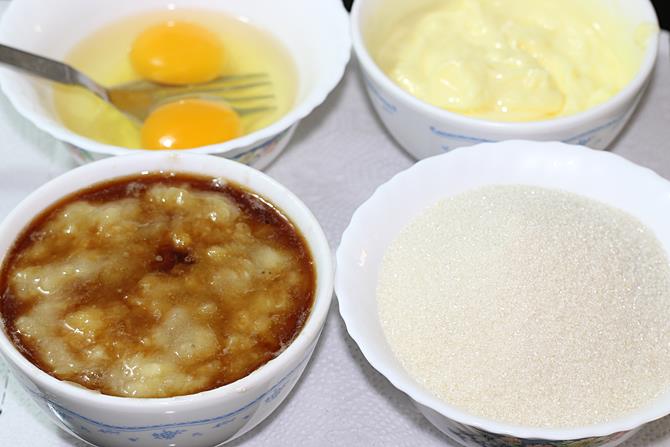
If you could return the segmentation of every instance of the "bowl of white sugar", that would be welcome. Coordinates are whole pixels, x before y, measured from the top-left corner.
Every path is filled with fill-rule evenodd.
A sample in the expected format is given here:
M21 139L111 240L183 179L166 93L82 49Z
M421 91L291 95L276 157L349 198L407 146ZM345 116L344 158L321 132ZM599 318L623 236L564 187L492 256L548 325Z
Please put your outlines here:
M670 216L670 182L614 154L553 142L506 141L460 149L422 161L385 183L354 214L337 251L336 291L346 328L372 366L415 402L419 410L446 435L466 446L550 445L613 446L629 438L644 424L670 413Z

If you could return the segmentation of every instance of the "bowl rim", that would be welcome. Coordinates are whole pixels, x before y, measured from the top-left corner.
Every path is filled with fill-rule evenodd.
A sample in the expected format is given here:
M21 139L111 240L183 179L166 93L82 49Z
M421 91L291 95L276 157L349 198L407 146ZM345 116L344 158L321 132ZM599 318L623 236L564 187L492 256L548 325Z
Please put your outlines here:
M643 60L634 78L629 81L624 88L604 102L582 111L570 115L535 121L498 121L469 116L450 111L420 100L394 83L381 69L368 51L362 31L361 10L367 0L357 0L353 5L350 18L353 50L366 75L371 77L373 81L400 100L424 114L441 122L451 122L464 126L469 126L483 132L506 132L517 135L522 138L525 133L548 131L568 131L585 122L596 120L611 111L623 106L644 88L653 70L657 59L660 35L660 28L657 14L650 0L634 0L643 8L645 14L655 28L649 39Z
M241 391L257 389L280 379L283 370L293 363L298 364L306 359L311 345L317 341L328 314L333 294L334 269L330 247L324 232L317 219L305 204L292 192L265 173L238 162L210 155L184 153L179 151L163 151L107 158L80 166L53 179L38 188L19 203L0 224L0 235L14 234L13 241L40 212L59 200L90 186L118 178L137 175L147 172L171 172L228 178L253 192L253 187L246 185L252 181L260 181L264 187L273 190L272 195L283 196L295 210L291 213L277 206L302 234L312 254L316 279L313 304L305 324L290 344L274 358L242 378L217 388L187 395L156 398L140 398L106 395L56 378L41 370L20 353L2 327L0 327L0 353L8 362L18 368L39 387L55 394L59 393L79 402L147 414L168 408L173 409L214 402L226 403L224 399L239 396ZM6 256L12 247L12 242L4 253L0 253L0 265L4 264ZM207 166L208 173L199 172L194 166ZM46 199L51 191L58 191L55 200ZM309 238L306 228L313 230L313 236ZM276 200L268 198L273 206ZM220 171L217 175L209 172Z
M556 158L578 157L592 165L615 164L628 171L632 176L643 177L649 182L664 188L670 198L670 182L650 169L638 165L616 154L559 142L543 142L523 140L508 140L500 142L481 143L473 146L457 148L449 152L429 157L398 173L377 188L368 199L355 210L336 250L336 272L334 286L340 314L349 335L355 342L370 365L387 379L396 388L404 393L417 403L434 411L446 418L490 433L518 438L552 441L581 440L588 438L607 436L636 429L645 424L670 414L670 400L663 405L654 401L647 404L650 408L644 406L613 420L601 423L569 428L541 428L509 424L474 415L449 404L433 395L414 380L406 380L396 367L383 360L374 342L368 342L363 330L353 317L358 312L356 303L360 298L351 292L353 280L357 275L350 266L351 253L360 253L359 236L354 235L366 227L365 220L371 208L377 207L379 202L389 197L388 193L394 185L405 183L424 170L425 166L438 162L447 163L450 159L465 157L477 150L480 156L486 156L487 152L499 152L507 149L510 156L513 151L517 161L521 162L523 154L535 154L542 151Z
M294 104L289 111L280 118L267 126L250 133L226 142L180 150L185 153L208 154L224 154L255 145L281 134L307 116L325 100L342 79L351 54L351 38L349 17L341 2L337 0L322 0L320 8L323 12L321 18L333 21L339 29L338 33L329 37L338 43L337 50L330 53L334 69L326 71L316 79L313 87L303 100ZM55 138L90 152L109 155L124 155L132 153L147 153L156 151L140 148L128 148L99 142L75 133L59 123L55 116L53 122L33 112L28 101L15 92L15 81L27 75L4 68L0 70L0 87L14 108L24 117ZM14 17L21 4L21 0L15 0L8 5L0 20L0 39L7 40L6 23L15 22L22 17ZM293 58L293 53L289 47L285 49Z

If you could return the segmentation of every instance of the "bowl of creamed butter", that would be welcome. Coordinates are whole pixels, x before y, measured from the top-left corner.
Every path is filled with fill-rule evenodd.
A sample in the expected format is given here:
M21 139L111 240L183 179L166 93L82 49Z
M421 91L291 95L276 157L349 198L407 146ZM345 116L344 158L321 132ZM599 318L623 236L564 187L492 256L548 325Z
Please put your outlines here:
M373 106L391 135L413 156L422 158L476 143L519 138L538 140L558 140L604 150L613 141L628 121L644 92L655 62L658 44L658 19L649 0L567 0L559 3L549 0L464 0L403 2L399 0L358 0L351 14L354 47Z

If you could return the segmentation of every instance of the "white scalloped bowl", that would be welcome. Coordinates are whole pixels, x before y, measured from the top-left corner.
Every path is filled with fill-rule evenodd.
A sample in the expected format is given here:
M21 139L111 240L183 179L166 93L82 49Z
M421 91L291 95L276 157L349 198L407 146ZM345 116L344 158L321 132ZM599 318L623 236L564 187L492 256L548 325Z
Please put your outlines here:
M280 2L271 0L95 0L64 0L45 2L41 0L13 0L0 21L0 42L55 59L62 60L73 46L98 29L126 17L161 9L208 9L222 12L234 17L239 17L269 32L286 47L294 60L298 75L298 90L295 104L287 114L267 127L227 142L186 150L185 152L213 154L240 161L260 169L270 164L286 146L297 124L322 102L340 80L350 56L350 44L348 16L339 0L284 0ZM76 160L82 163L112 155L123 155L145 151L104 144L72 132L61 123L55 110L51 83L6 69L0 69L0 84L3 91L20 114L54 137L67 143Z
M670 254L670 183L646 168L640 167L614 154L556 142L507 141L476 145L426 159L397 175L377 189L371 197L356 210L342 237L336 256L337 261L335 287L341 315L351 336L356 342L367 360L397 388L408 395L427 419L448 436L466 446L484 445L490 447L538 445L591 447L616 445L631 436L640 426L670 413L670 391L637 411L606 423L565 429L546 429L509 425L469 414L433 396L408 374L394 356L384 336L377 312L376 289L378 271L386 248L403 228L423 211L440 199L482 186L501 184L523 184L565 190L603 202L627 211L652 229L666 250Z
M155 152L151 153L108 158L76 168L50 181L25 198L0 224L0 265L4 260L14 241L25 227L45 209L68 195L104 181L150 172L166 171L222 178L236 183L261 196L280 209L293 223L303 236L312 255L316 277L314 303L302 329L291 343L276 357L241 379L221 387L199 393L167 398L133 398L105 395L55 378L35 366L14 346L0 321L0 350L14 376L36 403L61 428L94 445L110 447L168 447L173 446L208 447L232 440L246 433L270 415L288 395L302 374L317 344L331 304L333 272L331 251L320 225L308 208L289 190L262 172L225 158L177 152Z
M638 73L620 92L601 104L576 114L547 120L528 122L507 122L495 121L458 114L432 105L416 98L393 82L377 65L368 48L368 37L392 10L393 17L399 17L432 0L416 0L412 2L401 0L356 0L352 9L351 22L354 49L372 105L390 134L412 155L418 159L439 154L457 147L468 146L479 143L519 139L546 141L563 141L568 143L584 145L597 149L605 149L617 136L631 117L647 86L656 60L658 48L658 31L650 37ZM658 28L658 20L651 0L606 0L620 7L633 23L648 23Z

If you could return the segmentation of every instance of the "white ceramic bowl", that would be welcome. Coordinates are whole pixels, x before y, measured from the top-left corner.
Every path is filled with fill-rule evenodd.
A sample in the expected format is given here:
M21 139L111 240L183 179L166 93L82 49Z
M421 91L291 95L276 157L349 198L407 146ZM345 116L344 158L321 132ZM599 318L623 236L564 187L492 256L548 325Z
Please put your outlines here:
M654 33L649 39L647 49L637 76L619 93L604 103L574 115L549 120L532 122L498 122L465 116L442 109L417 99L390 80L375 63L366 44L370 31L392 10L394 17L399 17L431 0L408 2L401 0L356 0L351 13L351 23L354 51L357 57L372 104L389 132L410 154L419 159L439 154L457 147L472 145L478 143L517 139L556 141L584 145L597 149L604 149L614 140L631 116L646 88L656 59L658 47L658 32ZM658 27L658 20L650 0L606 0L620 6L632 23L649 23Z
M187 150L191 152L221 155L262 169L270 163L285 147L299 121L320 104L341 79L350 54L350 45L348 15L339 0L231 0L225 1L205 0L60 0L54 3L40 0L13 0L7 9L0 24L0 42L55 59L62 60L74 45L98 29L125 17L162 9L210 9L247 20L270 33L285 46L294 59L298 75L298 91L294 106L285 116L267 127L228 142ZM18 112L34 123L39 128L68 143L76 159L81 163L111 155L123 155L139 151L100 143L72 132L60 122L54 108L52 90L49 82L40 80L2 68L0 75L2 89Z
M343 235L336 256L337 261L335 287L341 314L351 335L368 361L396 387L413 399L419 409L436 427L455 440L467 446L484 445L488 447L537 445L566 446L612 446L623 441L642 425L670 413L670 390L658 400L624 417L602 424L557 430L514 426L478 417L460 410L435 397L411 378L394 356L386 341L377 313L376 292L377 277L383 254L402 228L439 199L486 185L505 184L524 184L570 191L614 206L628 212L652 229L666 250L670 254L670 183L649 170L638 166L614 154L555 142L506 141L501 143L488 143L460 149L421 161L378 188L372 196L357 209Z
M215 445L242 435L268 416L288 394L302 373L315 347L327 315L332 295L332 270L331 253L323 231L314 216L296 196L265 174L236 162L213 156L165 152L110 158L79 167L49 182L30 195L16 207L0 225L0 264L20 231L42 210L66 195L102 181L140 173L145 170L183 172L224 178L233 181L262 196L282 210L304 236L314 260L317 279L314 304L305 325L294 341L278 356L244 378L214 390L179 397L139 399L103 395L54 378L30 363L13 345L4 331L0 329L0 350L17 379L34 399L62 428L95 445L119 447L134 445L145 447L164 446L202 447Z

